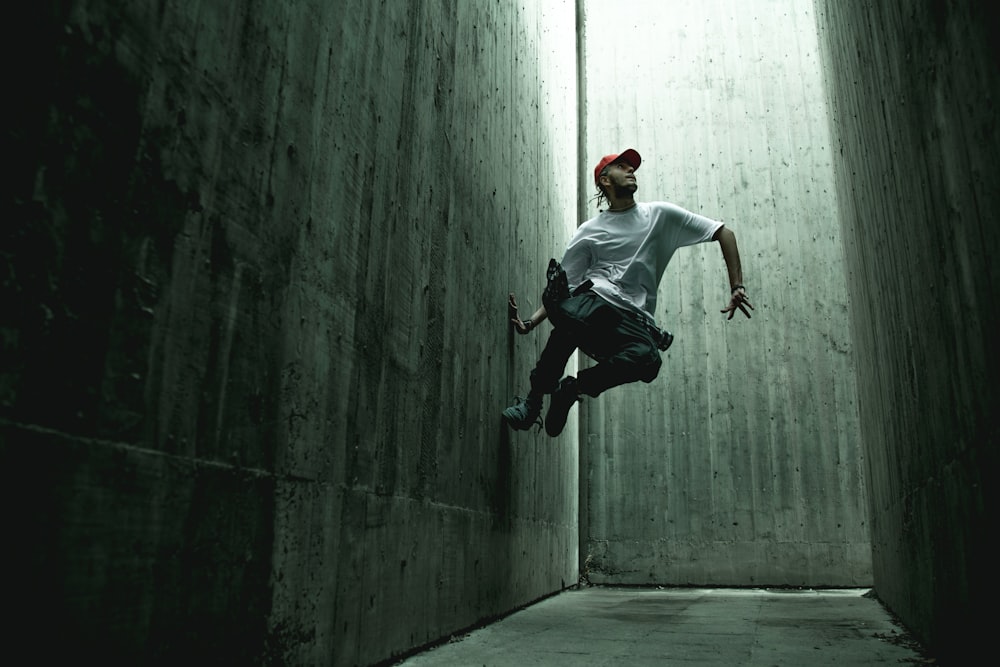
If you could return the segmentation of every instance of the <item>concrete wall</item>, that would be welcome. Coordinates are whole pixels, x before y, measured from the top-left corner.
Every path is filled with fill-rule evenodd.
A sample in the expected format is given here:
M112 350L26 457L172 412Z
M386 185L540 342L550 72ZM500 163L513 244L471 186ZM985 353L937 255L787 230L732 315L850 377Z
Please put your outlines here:
M49 646L72 647L75 657L146 664L218 661L227 664L371 664L577 583L577 448L574 436L546 449L509 440L498 413L523 386L542 339L514 340L507 324L508 291L536 306L545 261L575 224L575 9L571 1L477 2L76 2L36 8L18 28L24 46L10 85L20 93L7 131L8 162L18 167L7 197L4 251L0 448L15 575L31 593L13 600L12 612Z
M987 625L996 590L990 546L997 509L994 475L997 468L1000 357L993 339L1000 323L993 296L1000 281L1000 231L998 227L1000 152L997 121L1000 81L996 10L975 2L844 2L829 0L817 3L837 154L837 185L845 243L852 326L858 360L860 415L868 468L875 589L879 596L946 664L975 664L993 632Z
M678 250L661 283L658 320L677 337L655 382L618 388L584 405L583 550L590 582L751 585L866 585L872 581L858 421L854 355L848 328L846 292L829 133L812 2L709 0L702 2L635 2L626 13L594 1L587 4L586 168L608 152L634 146L645 158L638 172L640 200L667 200L726 223L737 235L753 317L728 320L719 312L728 302L729 284L720 248L714 243Z

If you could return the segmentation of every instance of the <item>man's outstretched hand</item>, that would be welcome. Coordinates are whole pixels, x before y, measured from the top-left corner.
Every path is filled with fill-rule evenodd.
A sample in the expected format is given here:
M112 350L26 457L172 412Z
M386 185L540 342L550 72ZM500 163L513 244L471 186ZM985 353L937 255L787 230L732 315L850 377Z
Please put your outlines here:
M527 334L530 330L528 326L518 317L518 308L514 294L510 292L508 299L508 316L516 331L520 334Z
M754 310L752 304L748 301L745 290L746 289L741 286L732 291L731 295L731 299L728 307L719 312L728 313L727 320L731 320L738 308L748 319L751 316L747 309Z

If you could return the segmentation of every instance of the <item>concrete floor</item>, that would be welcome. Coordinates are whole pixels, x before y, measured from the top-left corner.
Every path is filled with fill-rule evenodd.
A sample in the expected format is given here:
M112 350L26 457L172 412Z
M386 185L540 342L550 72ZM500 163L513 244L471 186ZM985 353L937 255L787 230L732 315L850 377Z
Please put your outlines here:
M482 628L394 664L410 667L425 666L589 666L698 665L757 666L791 665L801 667L823 665L843 667L883 664L932 664L921 655L921 649L874 598L864 596L869 589L806 590L742 589L653 589L588 587L570 590L544 600Z

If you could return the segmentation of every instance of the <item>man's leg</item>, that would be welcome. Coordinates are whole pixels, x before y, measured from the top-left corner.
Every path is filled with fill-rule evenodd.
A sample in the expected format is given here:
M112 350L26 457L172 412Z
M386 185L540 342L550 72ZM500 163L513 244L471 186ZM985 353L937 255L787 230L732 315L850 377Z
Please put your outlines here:
M575 352L577 346L574 336L564 327L555 326L552 330L548 341L535 367L530 373L531 385L531 391L541 394L551 393L556 389L571 355Z
M570 377L564 378L552 395L551 404L545 419L546 432L553 437L561 433L565 425L569 410L579 400L581 393L596 397L606 390L619 385L637 381L651 382L658 374L662 362L659 351L649 331L637 321L609 305L601 315L593 320L597 325L587 334L591 341L585 341L582 347L601 360L596 366L580 371L578 378Z
M544 394L551 393L556 389L569 358L577 348L575 343L565 329L558 326L552 329L549 339L537 363L530 376L531 388L527 397L523 399L516 398L515 403L503 411L502 416L510 426L518 430L526 430L539 421Z
M578 386L580 393L595 397L608 389L624 384L638 381L649 382L656 378L662 365L660 352L650 332L640 323L628 315L620 314L618 320L606 334L604 340L610 343L609 353L595 366L580 372L578 380Z

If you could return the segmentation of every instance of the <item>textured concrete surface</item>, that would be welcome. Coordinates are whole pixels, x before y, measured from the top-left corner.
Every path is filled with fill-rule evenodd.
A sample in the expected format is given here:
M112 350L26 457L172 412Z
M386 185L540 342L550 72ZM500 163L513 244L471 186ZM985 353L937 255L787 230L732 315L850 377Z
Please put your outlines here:
M855 382L832 155L812 1L630 1L626 12L616 4L587 2L587 157L592 161L617 146L635 146L645 158L638 172L640 199L667 199L728 224L737 234L753 318L728 321L718 312L727 303L729 283L718 244L679 249L661 283L658 319L677 336L654 383L625 387L583 404L582 547L585 575L594 583L725 585L869 585L872 575Z
M486 627L455 637L452 641L397 663L406 667L527 666L552 667L698 665L728 667L820 666L861 666L925 662L921 649L875 599L866 598L864 589L820 590L710 589L620 589L599 587L569 591L542 601Z
M996 316L989 291L997 282L997 48L985 2L817 2L818 11L786 2L677 4L667 20L638 22L640 3L602 23L601 34L623 29L633 36L576 52L573 2L254 1L246 4L76 1L32 6L15 21L20 43L8 87L19 94L3 131L10 165L0 257L0 459L15 639L43 660L49 647L69 647L75 658L134 664L375 664L571 586L592 545L617 544L598 572L644 579L831 580L832 573L865 579L865 543L872 528L875 589L902 621L955 663L987 642L991 521L998 503L987 476L997 468ZM716 314L725 292L717 248L688 249L669 273L663 308L678 336L663 378L684 400L643 388L585 406L583 462L572 427L557 440L501 429L497 413L524 384L545 337L514 338L506 322L506 294L516 292L527 310L537 305L542 269L578 222L578 183L608 144L643 150L642 190L731 222L739 237L757 310L753 320L726 323ZM622 610L615 634L641 637L645 614ZM576 127L576 83L587 83L586 137ZM874 523L864 526L863 462ZM821 57L807 38L811 19L819 26ZM578 559L578 487L585 548ZM637 44L657 46L653 60L640 58ZM828 104L816 93L822 64ZM832 138L820 119L832 112Z
M881 599L948 664L976 664L979 651L993 651L989 610L996 594L992 529L999 508L993 478L1000 463L1000 390L997 383L1000 355L994 340L1000 322L993 295L1000 280L1000 226L996 223L1000 201L1000 139L997 109L1000 87L996 4L971 2L893 2L847 3L832 0L817 3L825 73L831 105L853 335L858 357L860 412L870 490L874 583Z
M26 544L10 557L31 592L16 600L18 618L49 645L72 646L77 657L124 663L369 664L577 583L576 432L545 449L512 443L498 413L522 387L542 340L514 340L506 321L508 291L537 302L544 263L575 223L575 9L572 1L486 2L86 2L33 5L19 26L23 46L12 84L25 91L4 130L9 161L19 167L5 194L0 456L8 493L5 510Z

